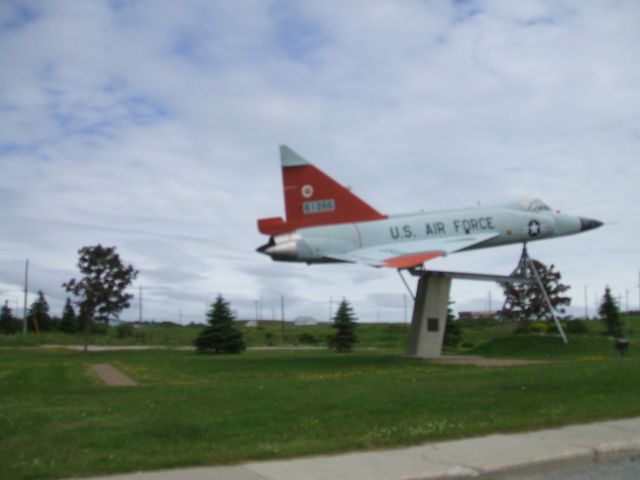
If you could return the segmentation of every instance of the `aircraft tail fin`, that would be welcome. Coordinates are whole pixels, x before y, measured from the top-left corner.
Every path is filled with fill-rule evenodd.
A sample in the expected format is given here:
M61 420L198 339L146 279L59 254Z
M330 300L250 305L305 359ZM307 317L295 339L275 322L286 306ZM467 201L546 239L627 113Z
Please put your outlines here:
M280 145L280 155L282 170L286 217L286 221L279 217L258 220L258 227L261 233L273 236L290 232L299 228L332 224L359 222L388 218L379 212L364 201L285 145Z

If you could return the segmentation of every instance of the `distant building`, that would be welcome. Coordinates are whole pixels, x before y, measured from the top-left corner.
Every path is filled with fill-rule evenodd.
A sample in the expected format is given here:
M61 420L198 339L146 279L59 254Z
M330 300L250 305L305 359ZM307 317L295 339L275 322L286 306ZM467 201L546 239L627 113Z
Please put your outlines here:
M312 317L306 316L300 316L295 318L293 323L298 326L305 325L316 325L320 322Z
M482 318L492 318L497 316L499 312L491 311L461 311L458 313L459 319Z

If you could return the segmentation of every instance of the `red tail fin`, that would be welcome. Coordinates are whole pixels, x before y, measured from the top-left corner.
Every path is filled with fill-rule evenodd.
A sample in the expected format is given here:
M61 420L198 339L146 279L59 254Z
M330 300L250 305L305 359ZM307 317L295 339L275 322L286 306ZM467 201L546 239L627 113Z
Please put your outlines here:
M286 214L286 222L280 217L258 220L258 228L261 233L274 236L304 227L375 220L387 218L365 202L286 146L282 145L280 151L283 179Z

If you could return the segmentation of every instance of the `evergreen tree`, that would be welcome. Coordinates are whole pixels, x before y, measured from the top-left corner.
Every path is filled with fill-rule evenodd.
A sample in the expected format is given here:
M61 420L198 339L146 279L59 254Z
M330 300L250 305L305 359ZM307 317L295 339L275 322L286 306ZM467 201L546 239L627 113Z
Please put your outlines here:
M501 316L511 319L516 319L520 321L519 330L526 332L531 322L539 320L550 314L544 295L537 282L531 284L519 283L515 284L509 283L501 284L505 295L505 303L501 312ZM561 283L561 274L554 270L553 264L549 267L539 261L532 259L548 297L556 312L562 314L566 312L563 306L571 304L571 298L563 294L571 288ZM528 278L535 278L535 275L529 263L522 261L511 275Z
M59 329L63 332L70 333L76 333L79 329L78 321L76 317L76 314L70 299L67 297L65 305L63 311L62 318L59 325Z
M214 304L212 304L207 316L209 325L199 334L194 343L198 353L213 353L217 354L234 353L239 353L245 350L246 348L242 333L234 324L234 316L228 304L219 294Z
M619 308L615 300L611 294L609 287L606 287L604 297L599 309L599 314L606 325L607 329L607 334L614 337L618 337L622 336L622 324L619 313Z
M358 341L355 330L357 326L353 310L346 299L342 299L338 309L334 317L332 326L337 332L329 337L329 348L334 349L339 352L350 352Z
M27 318L27 325L29 330L34 331L47 331L51 330L52 324L51 318L49 314L49 306L42 291L38 291L38 297L30 306Z
M457 348L462 341L462 331L460 327L458 322L455 321L451 305L454 302L449 302L447 313L446 324L443 342L443 345L449 347L453 348Z
M14 317L11 309L8 304L7 300L0 310L0 333L8 334L12 334L16 333L19 329L19 323Z

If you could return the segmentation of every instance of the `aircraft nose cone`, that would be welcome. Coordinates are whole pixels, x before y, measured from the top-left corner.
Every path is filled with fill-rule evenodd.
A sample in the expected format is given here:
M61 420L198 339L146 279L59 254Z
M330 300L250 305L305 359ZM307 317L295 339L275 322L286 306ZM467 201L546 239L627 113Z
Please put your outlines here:
M581 227L581 231L585 231L597 228L603 225L603 222L593 219L586 218L580 217Z

